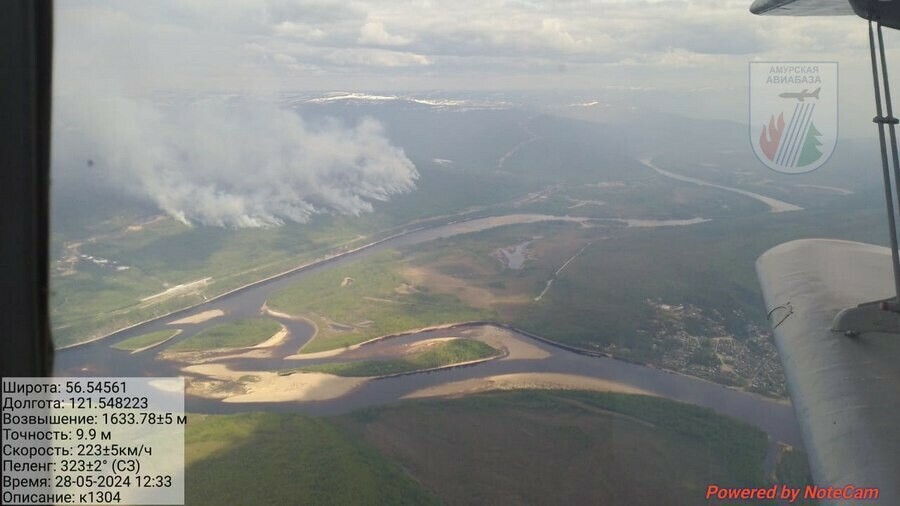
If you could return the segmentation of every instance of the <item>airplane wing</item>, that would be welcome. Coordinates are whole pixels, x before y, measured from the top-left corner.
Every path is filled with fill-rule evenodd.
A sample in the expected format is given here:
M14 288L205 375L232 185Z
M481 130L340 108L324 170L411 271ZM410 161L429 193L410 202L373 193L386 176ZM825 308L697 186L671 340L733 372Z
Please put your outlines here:
M866 19L880 20L883 26L900 29L900 2L893 0L755 0L749 9L752 13L760 15L801 16L813 16L858 15Z
M841 330L832 330L834 318L845 308L855 308L861 303L894 296L890 249L872 245L834 240L815 239L794 241L777 246L762 255L757 261L756 268L797 417L801 427L814 481L821 486L880 487L879 501L865 503L900 505L900 338L900 314L881 310L876 303L846 312L836 322ZM860 504L855 501L838 501L834 504Z
M752 13L760 15L780 15L803 16L842 15L852 15L856 14L848 0L757 0L752 4L750 9Z
M793 241L771 249L758 258L756 268L794 408L800 424L814 482L821 487L878 487L878 500L864 503L900 505L900 394L900 313L882 309L877 301L896 296L890 249L859 243L821 239ZM869 20L869 37L874 70L876 46L871 20L891 28L900 29L900 0L756 0L749 9L755 14L768 15L810 16L855 14ZM884 127L891 119L882 117L881 102L877 104L885 185L890 185ZM864 502L847 499L822 501L822 504L860 504ZM887 89L886 77L876 75L878 83ZM884 47L878 47L884 63ZM882 30L876 30L881 43Z

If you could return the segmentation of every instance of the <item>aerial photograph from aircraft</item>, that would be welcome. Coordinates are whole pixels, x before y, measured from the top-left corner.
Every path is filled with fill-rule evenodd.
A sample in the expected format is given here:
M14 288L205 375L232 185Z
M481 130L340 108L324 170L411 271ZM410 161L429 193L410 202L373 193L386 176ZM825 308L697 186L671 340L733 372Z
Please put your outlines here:
M900 272L896 234L900 176L889 72L900 82L900 2L865 0L486 0L478 1L264 0L123 2L71 0L54 2L49 207L49 322L54 377L184 377L184 505L501 504L505 505L900 504Z

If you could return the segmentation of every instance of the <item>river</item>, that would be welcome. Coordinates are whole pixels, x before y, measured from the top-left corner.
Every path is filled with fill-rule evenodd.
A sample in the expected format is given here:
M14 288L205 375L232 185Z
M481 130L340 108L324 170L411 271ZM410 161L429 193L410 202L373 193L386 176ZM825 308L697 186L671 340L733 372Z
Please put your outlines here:
M797 211L804 209L802 207L756 193L740 189L717 184L696 178L674 173L657 167L653 165L651 159L640 159L641 163L655 171L661 175L676 180L702 186L714 188L742 195L759 201L769 206L770 212L775 213Z
M236 404L190 396L186 400L186 409L191 412L225 413L257 410L299 412L320 415L345 413L356 409L393 403L416 391L452 382L515 373L561 373L611 381L640 389L656 395L705 407L761 428L776 439L794 445L801 445L797 423L790 404L724 386L694 377L605 357L587 356L515 331L509 330L513 337L545 351L545 357L494 360L467 367L367 381L344 396L326 400L271 403ZM172 345L210 326L259 315L267 299L277 291L320 271L349 263L384 250L512 224L546 221L571 221L590 226L591 219L527 214L521 214L468 220L407 233L338 257L322 261L238 290L203 304L114 333L100 340L56 352L56 376L175 376L183 374L178 364L156 358L157 348L135 354L113 349L109 346L132 337L163 329L182 329L181 333L165 344ZM266 358L236 358L225 362L234 370L274 370L298 365L285 359L312 337L314 329L304 321L272 316L287 328L289 335L273 356ZM417 333L390 339L391 345L406 344L437 337L460 335L460 329L445 329ZM171 325L177 320L215 309L223 311L224 315L200 323ZM683 221L672 222L670 226L687 226ZM308 364L330 360L303 361ZM664 220L656 226L669 226Z

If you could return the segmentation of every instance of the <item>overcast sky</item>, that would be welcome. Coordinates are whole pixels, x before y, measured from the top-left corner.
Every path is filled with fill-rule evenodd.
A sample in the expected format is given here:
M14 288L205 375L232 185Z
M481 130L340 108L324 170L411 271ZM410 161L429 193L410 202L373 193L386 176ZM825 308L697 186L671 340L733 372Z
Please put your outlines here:
M273 226L287 221L304 222L317 213L357 214L371 210L373 203L413 189L419 172L387 135L378 117L355 124L308 125L293 111L286 111L270 100L273 93L295 91L406 92L505 91L561 91L553 99L596 102L747 122L748 62L779 60L837 61L841 64L840 137L874 136L871 75L868 65L865 23L857 18L761 18L748 13L749 0L661 0L545 1L460 0L452 1L215 0L93 1L59 0L55 3L54 171L76 181L103 181L113 189L149 200L180 221L220 226ZM194 101L184 107L168 108L157 102L158 92L228 92L246 96L234 106L218 100ZM891 32L892 61L899 63L897 37Z
M736 115L745 104L748 60L824 60L841 62L843 108L871 110L871 75L868 69L865 23L857 18L780 18L752 16L748 11L749 0L692 0L516 1L476 0L437 1L223 0L124 2L57 1L56 80L59 93L70 88L133 94L163 90L224 91L247 93L299 90L513 90L554 89L596 91L630 89L670 92L673 106L722 117ZM897 38L892 32L888 42L898 63Z

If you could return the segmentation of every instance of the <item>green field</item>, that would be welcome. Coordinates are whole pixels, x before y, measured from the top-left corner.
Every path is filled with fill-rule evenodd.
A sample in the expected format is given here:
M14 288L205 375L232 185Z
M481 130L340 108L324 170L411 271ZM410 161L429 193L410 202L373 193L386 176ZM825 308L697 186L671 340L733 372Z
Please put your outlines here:
M450 341L433 344L428 350L411 354L402 359L390 360L377 360L323 364L305 367L290 371L311 372L319 372L348 377L375 377L429 369L472 361L497 356L500 352L494 348L480 341L460 338Z
M690 505L704 503L703 495L709 483L749 486L768 484L763 468L768 437L759 430L701 408L654 397L568 391L523 391L484 393L451 400L419 401L361 411L340 419L388 457L399 461L417 481L435 492L446 504L529 504Z
M685 505L701 503L708 483L748 487L769 485L763 466L767 449L767 436L757 429L702 408L654 397L618 394L552 390L542 391L490 392L455 399L411 401L324 419L292 414L191 415L186 432L186 504L597 504L620 505L647 504ZM793 458L788 465L797 473L804 473L803 463Z
M434 325L489 318L493 315L492 311L471 308L452 294L437 294L411 285L410 280L400 272L404 257L398 252L390 251L344 266L332 268L309 277L286 288L274 295L267 303L270 308L293 315L304 316L316 323L318 330L315 338L301 349L301 354L341 348L381 336Z
M271 337L281 329L281 325L273 320L265 318L249 318L211 327L192 336L167 349L167 351L195 351L228 348L248 347L262 343Z
M359 439L328 420L298 415L265 413L250 413L224 416L191 415L185 437L186 475L185 504L198 505L251 504L295 504L340 505L395 504L399 505L438 504L437 500L403 471L401 467Z
M128 269L122 271L81 260L73 271L63 276L52 270L51 287L51 315L56 346L75 343L198 303L243 285L286 270L361 240L357 227L342 219L325 217L311 226L289 225L272 229L223 229L212 227L190 227L167 218L146 226L138 232L120 231L95 235L90 242L83 242L77 250L82 254L117 261ZM213 279L205 286L169 297L141 300L177 285L189 283L209 277Z
M130 338L113 345L111 347L119 350L132 351L140 349L160 343L172 337L179 332L176 330L162 330Z

